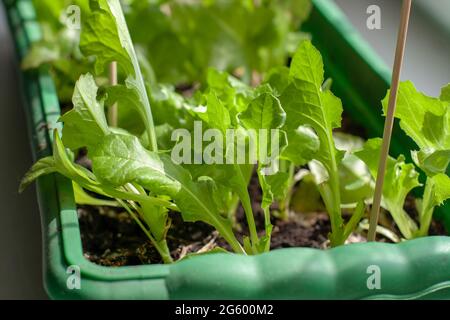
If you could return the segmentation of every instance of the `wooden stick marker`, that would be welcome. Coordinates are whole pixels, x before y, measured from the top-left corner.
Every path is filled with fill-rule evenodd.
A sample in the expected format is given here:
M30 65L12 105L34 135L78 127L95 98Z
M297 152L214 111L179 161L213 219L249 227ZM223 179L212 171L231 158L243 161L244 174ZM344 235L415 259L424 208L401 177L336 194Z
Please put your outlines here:
M396 105L401 72L406 44L407 35L412 2L412 0L403 0L400 28L399 30L392 77L392 84L387 113L385 123L381 153L378 169L377 178L373 202L370 218L370 222L368 234L368 241L375 241L376 237L376 229L378 222L382 196L386 168L393 128Z
M115 104L109 108L108 113L108 121L110 126L113 127L117 127L118 123L118 109L117 104ZM118 83L117 66L117 62L111 62L109 68L109 75L110 85L113 86L117 85Z

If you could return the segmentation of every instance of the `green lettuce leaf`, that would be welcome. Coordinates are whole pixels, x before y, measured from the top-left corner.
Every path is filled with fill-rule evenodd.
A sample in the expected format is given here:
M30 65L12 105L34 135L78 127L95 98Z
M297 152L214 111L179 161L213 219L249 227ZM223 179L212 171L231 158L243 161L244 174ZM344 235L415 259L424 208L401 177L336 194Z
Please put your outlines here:
M398 98L397 107L395 117L400 119L400 126L414 141L418 146L420 150L413 154L413 158L418 166L430 176L439 173L445 173L450 162L450 122L450 106L445 100L446 92L448 89L444 88L443 93L444 101L436 98L429 97L417 91L413 84L408 81L400 84ZM386 113L389 96L389 92L387 96L383 101L383 106Z
M276 97L269 93L264 93L252 101L250 103L246 111L240 114L239 117L240 121L245 128L250 129L278 129L282 127L286 120L286 114L281 106L280 102Z
M400 84L396 113L395 117L399 119L401 128L412 138L420 149L412 152L412 157L417 166L423 170L427 176L423 200L419 208L420 225L420 229L415 236L425 236L428 232L435 206L442 205L446 198L448 187L444 184L448 182L448 170L450 162L450 108L449 97L450 85L443 87L440 98L433 98L425 95L417 90L411 82L404 82ZM384 109L386 110L389 97L389 91L386 98L383 102Z
M291 161L294 165L301 166L305 165L313 159L314 155L318 152L320 147L320 143L319 139L313 130L308 126L300 126L294 130L289 130L286 132L288 141L288 144L281 154L281 158Z
M73 104L73 109L63 115L60 119L64 124L63 133L63 141L64 145L72 150L78 149L82 147L94 147L106 135L110 132L107 123L104 111L104 101L97 101L97 96L98 88L92 75L87 74L80 77L76 85L72 100Z
M447 85L443 87L441 91L440 100L446 102L450 102L450 84L447 84Z
M382 196L382 206L389 211L400 230L403 236L407 239L413 238L418 229L418 227L414 220L407 214L403 207L407 196L413 189L420 186L418 172L416 172L413 164L406 164L404 156L400 156L397 160L389 156L385 173L385 179ZM375 181L377 179L378 167L381 151L382 139L377 138L367 141L362 150L355 152L356 156L366 163Z
M319 139L320 145L318 150L313 157L324 167L327 173L320 187L321 193L331 218L333 232L332 239L333 244L342 243L345 239L340 238L343 234L343 221L341 216L338 168L344 154L336 149L333 137L333 129L340 127L342 110L342 104L339 98L335 97L331 91L322 89L324 78L324 65L319 51L308 41L304 41L295 54L290 69L290 75L292 82L284 91L280 98L281 103L287 114L286 125L289 139L289 132L296 130L301 126L307 126L313 129Z
M88 17L81 34L80 46L83 53L87 56L96 56L95 70L100 75L104 70L106 65L114 61L118 63L119 68L123 69L127 76L125 83L126 88L129 89L128 98L135 101L129 105L141 106L137 109L145 125L152 151L157 149L156 135L154 131L154 126L150 103L146 89L138 58L123 14L119 0L104 0L90 1L92 14Z
M217 209L213 200L211 180L194 182L188 171L174 164L168 156L148 151L142 146L137 138L133 136L111 134L105 138L92 154L93 172L102 182L117 187L130 183L140 185L153 194L168 196L173 199L179 208L185 221L203 221L215 227L219 232L230 244L236 252L242 252L242 249L234 237L229 221L223 218Z

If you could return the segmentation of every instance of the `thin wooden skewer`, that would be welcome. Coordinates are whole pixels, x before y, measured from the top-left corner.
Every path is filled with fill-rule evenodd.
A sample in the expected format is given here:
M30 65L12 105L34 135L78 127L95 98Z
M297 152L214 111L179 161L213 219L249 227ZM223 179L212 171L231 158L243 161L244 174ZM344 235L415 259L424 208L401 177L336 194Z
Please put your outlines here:
M113 127L117 127L118 122L117 117L118 119L118 109L117 104L115 104L109 108L108 113L108 117L109 125ZM114 86L118 84L117 67L117 62L113 61L115 62L110 63L109 70L109 75L110 85Z
M410 16L412 0L404 0L402 7L401 20L397 43L392 79L392 84L387 113L385 123L381 153L378 170L375 190L372 208L370 216L370 222L368 234L368 241L375 241L376 237L376 229L378 222L382 196L386 168L393 128L396 105L401 72L403 62Z

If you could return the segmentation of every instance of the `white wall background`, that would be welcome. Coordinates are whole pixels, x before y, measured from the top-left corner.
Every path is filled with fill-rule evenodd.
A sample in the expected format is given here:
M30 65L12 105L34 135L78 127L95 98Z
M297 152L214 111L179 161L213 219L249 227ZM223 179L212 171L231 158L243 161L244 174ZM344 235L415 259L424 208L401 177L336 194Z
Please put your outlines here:
M402 80L412 80L418 89L429 95L438 96L441 88L444 84L450 83L450 30L445 30L444 26L450 27L450 0L414 0L407 45L402 76ZM335 0L354 25L388 65L392 68L393 64L402 0ZM382 30L369 30L366 25L367 15L366 11L369 5L377 5L381 8ZM422 6L427 6L429 11L423 10ZM431 17L430 13L437 14Z

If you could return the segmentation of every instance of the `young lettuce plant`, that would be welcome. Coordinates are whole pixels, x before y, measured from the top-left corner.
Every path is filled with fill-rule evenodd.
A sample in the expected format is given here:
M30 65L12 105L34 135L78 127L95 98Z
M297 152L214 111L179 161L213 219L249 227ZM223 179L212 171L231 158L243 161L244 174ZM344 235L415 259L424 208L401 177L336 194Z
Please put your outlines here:
M203 149L196 152L204 154L206 158L215 160L213 164L192 165L188 167L195 176L207 176L215 181L221 190L228 189L232 194L231 202L223 199L222 203L228 203L227 215L232 221L239 201L244 209L250 236L244 238L244 248L248 254L255 254L268 251L270 247L270 237L272 229L269 207L273 200L268 198L269 186L268 181L273 180L264 174L270 159L276 161L278 154L276 146L278 137L267 136L273 130L281 128L285 120L285 113L276 97L272 95L272 89L268 86L263 86L253 89L224 72L218 72L211 69L208 75L208 87L197 101L200 105L205 104L205 108L197 108L192 112L215 134L210 137L213 142ZM248 185L256 163L258 167L258 174L263 191L263 201L261 205L265 213L265 235L261 237L258 236L251 199L248 191ZM268 145L271 151L267 153L261 152L267 150ZM226 137L227 142L222 141L222 137ZM239 149L244 146L245 150ZM226 198L229 193L225 192ZM242 155L246 156L240 159Z
M400 126L405 133L418 145L419 150L412 152L412 157L415 163L426 175L425 189L423 199L419 204L418 208L419 214L420 228L416 230L413 236L416 237L427 236L433 213L435 208L443 204L450 196L450 177L447 175L450 161L450 84L442 88L441 96L438 98L429 97L419 92L410 81L401 83L399 91L399 95L395 117L400 120ZM388 95L383 101L383 106L385 111L387 104Z
M405 239L427 236L434 210L438 206L442 205L450 196L450 179L447 174L450 160L450 117L450 84L443 88L440 98L431 98L417 91L413 84L408 81L400 84L399 93L395 117L399 119L402 130L414 140L420 150L411 153L414 162L426 175L425 189L423 199L418 201L419 226L415 221L404 209L404 205L407 195L415 188L422 186L419 181L419 174L416 170L414 165L405 163L405 156L400 156L397 160L391 157L388 159L383 192L382 205L391 215L399 228L402 235ZM355 155L365 162L374 178L376 179L378 162L382 143L380 139L372 139L367 142L361 151L356 151ZM383 101L384 110L386 110L390 92Z
M341 206L339 167L346 153L336 148L333 136L333 130L340 127L341 121L342 105L340 99L334 96L328 86L324 84L324 68L322 58L318 50L308 41L303 41L294 56L289 72L284 68L271 75L270 83L278 93L281 104L286 113L286 122L283 128L287 135L288 145L282 154L283 158L298 166L308 164L314 175L327 210L330 216L332 231L329 237L332 246L337 246L343 244L355 227L364 213L365 208L363 199L359 199L357 207L349 222L345 224L342 217Z
M265 222L265 236L259 244L259 250L268 251L270 247L270 240L272 229L270 214L270 206L274 201L274 195L278 193L277 188L287 180L285 175L279 171L279 167L276 164L267 162L268 158L278 157L280 152L280 143L285 136L280 135L280 130L283 126L286 120L286 114L281 105L279 99L275 97L271 91L270 87L262 87L261 93L255 99L251 101L246 110L238 115L239 123L247 130L254 130L256 143L255 153L258 161L257 170L258 178L263 192L263 196L261 206L264 212Z
M415 169L414 165L405 163L405 157L401 156L397 159L389 157L387 163L387 167L385 173L385 183L383 189L382 206L389 212L399 228L402 235L407 239L413 238L418 229L417 225L404 209L404 205L407 195L415 188L420 186L419 178L419 174ZM381 151L382 139L372 139L366 142L362 149L354 154L366 164L373 178L376 179L377 175L379 159Z

